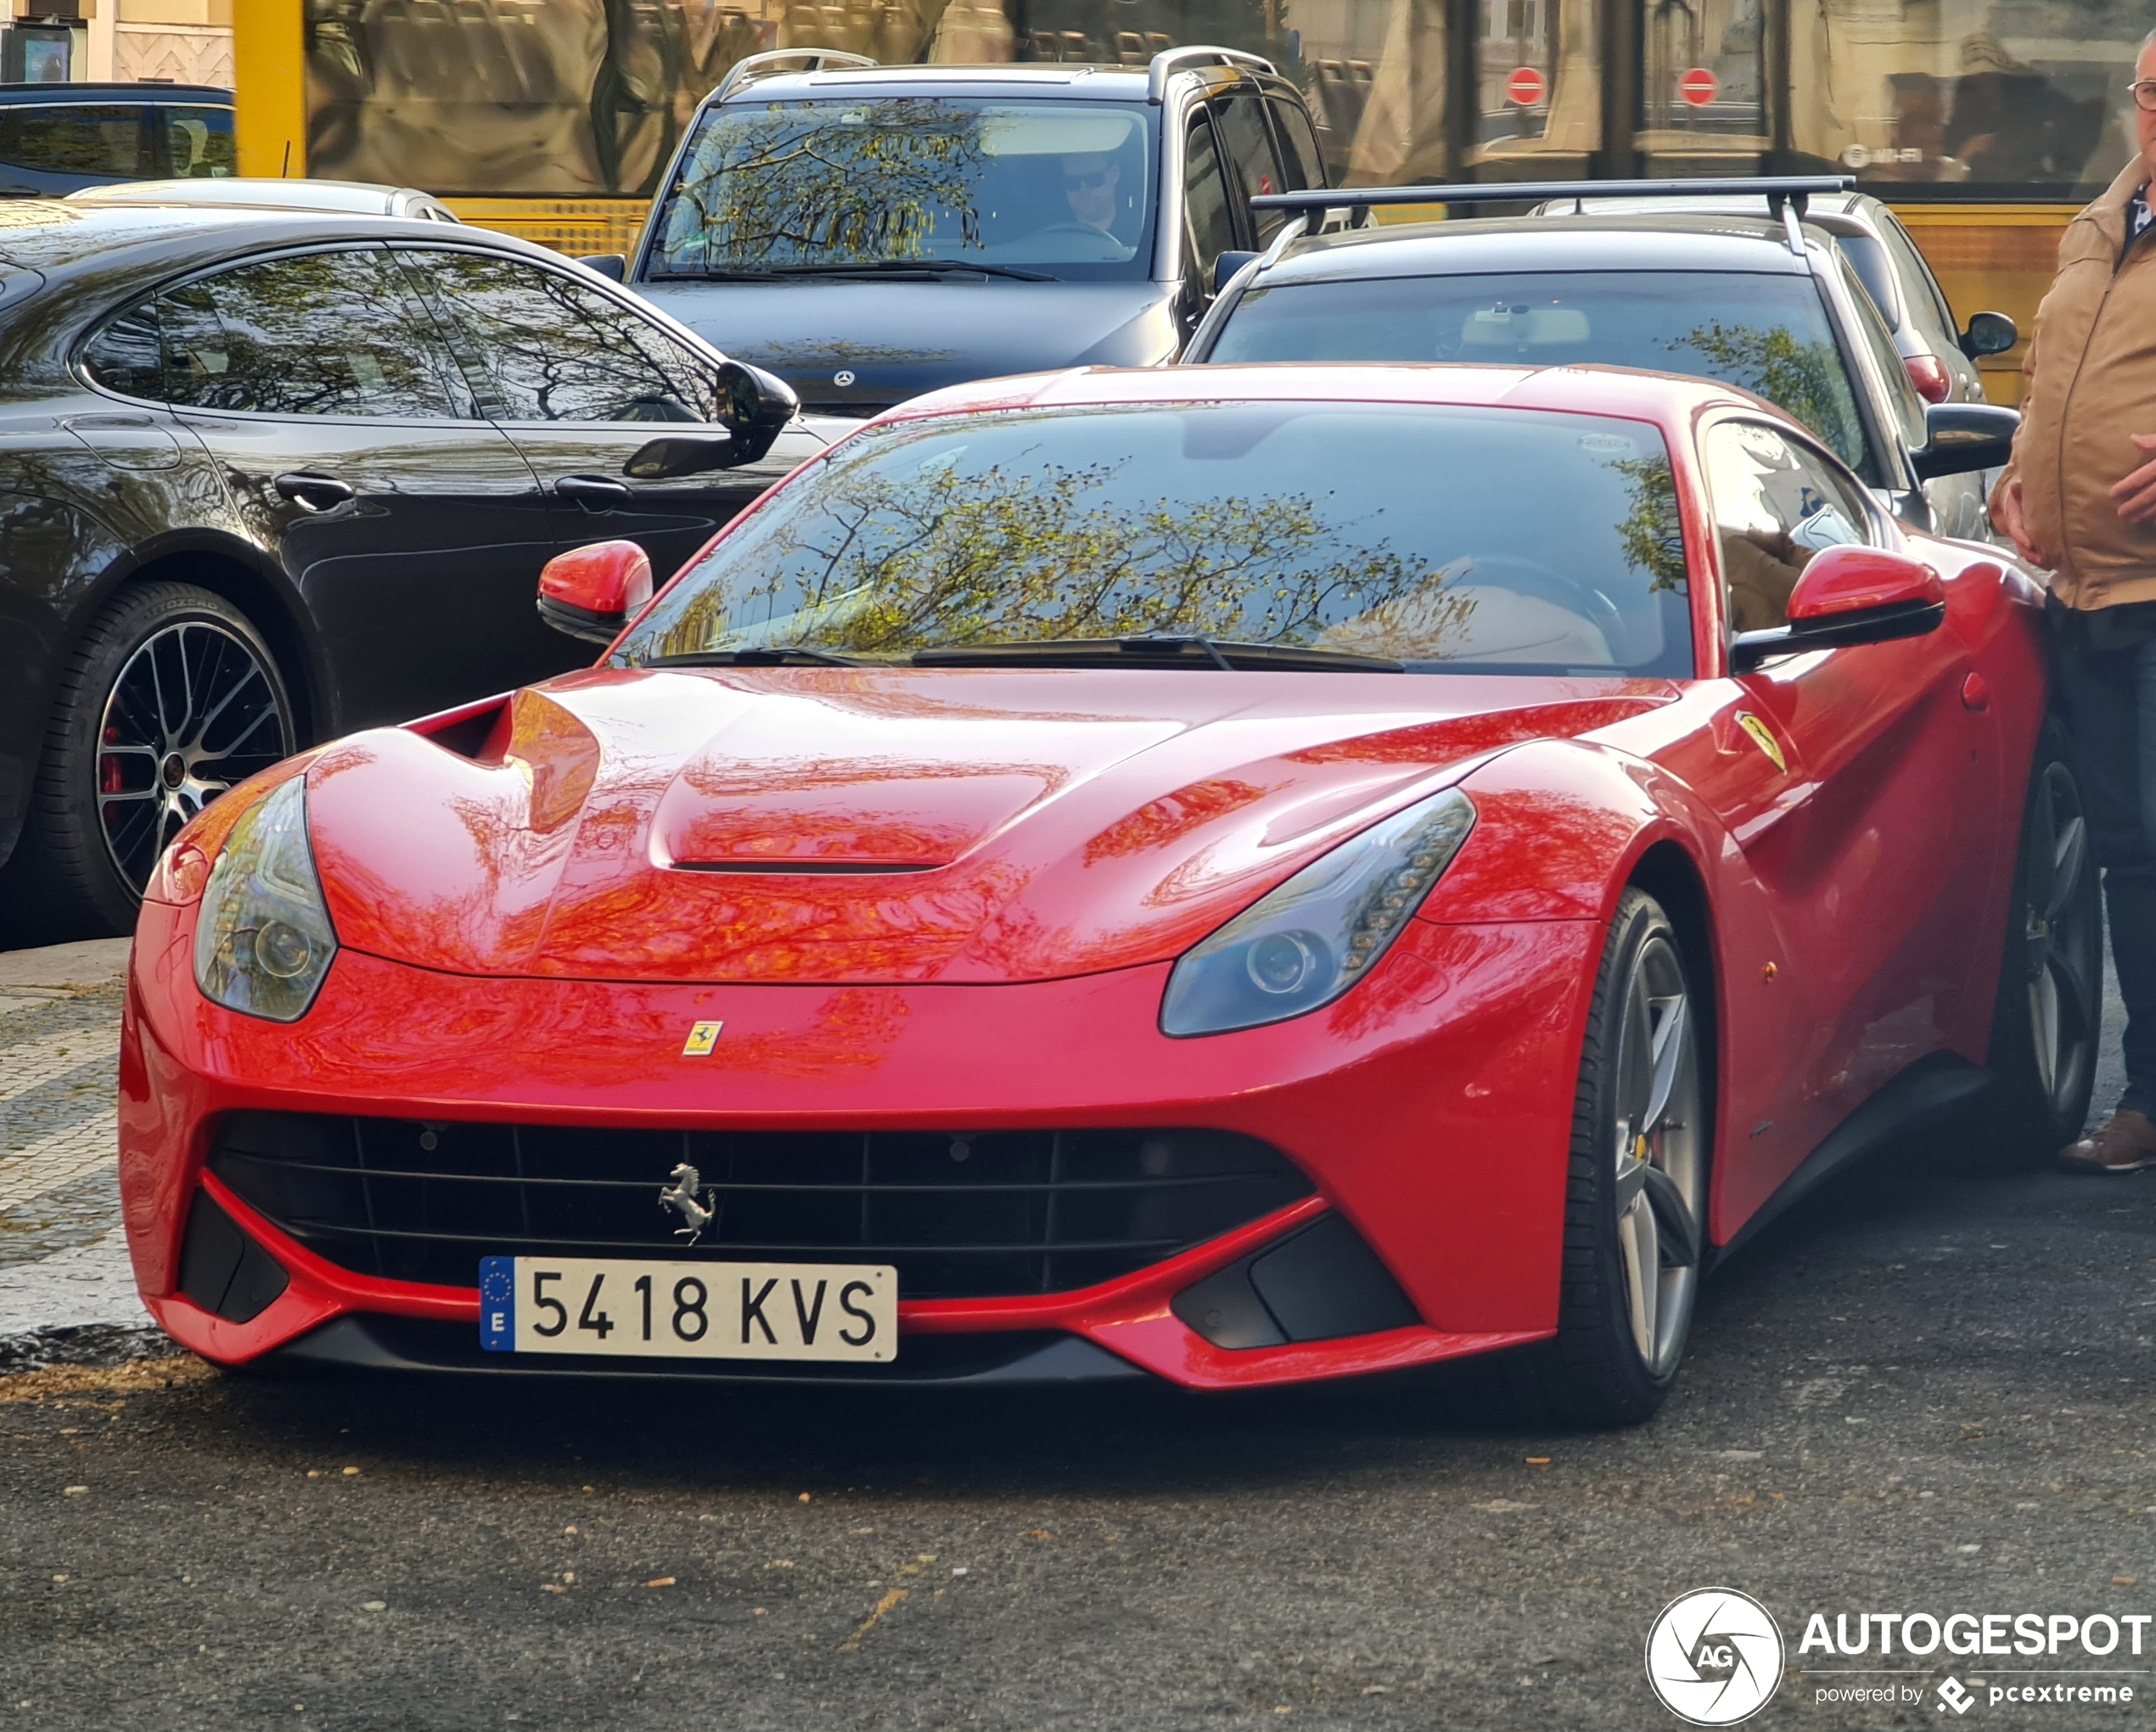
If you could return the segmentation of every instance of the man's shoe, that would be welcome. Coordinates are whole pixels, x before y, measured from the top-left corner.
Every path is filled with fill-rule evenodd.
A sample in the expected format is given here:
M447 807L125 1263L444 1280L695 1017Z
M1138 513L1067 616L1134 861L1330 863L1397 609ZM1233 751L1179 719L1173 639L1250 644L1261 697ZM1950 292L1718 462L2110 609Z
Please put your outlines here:
M2091 1134L2060 1152L2056 1163L2061 1170L2080 1174L2123 1174L2156 1166L2156 1123L2138 1111L2120 1108Z

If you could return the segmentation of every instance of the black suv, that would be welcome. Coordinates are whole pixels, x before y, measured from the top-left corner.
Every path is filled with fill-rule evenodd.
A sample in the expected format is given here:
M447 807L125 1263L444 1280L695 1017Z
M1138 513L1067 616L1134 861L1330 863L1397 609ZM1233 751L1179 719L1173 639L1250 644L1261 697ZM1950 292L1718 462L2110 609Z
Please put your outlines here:
M233 93L222 88L167 84L31 83L0 86L0 196L58 196L85 188L139 180L230 177L237 174Z
M1915 528L1970 539L1991 539L1979 468L2004 460L2016 412L1978 402L1926 402L1842 235L1803 217L1809 199L1845 194L1852 182L1823 179L1362 189L1274 199L1269 208L1314 224L1383 205L1549 200L1541 213L1502 218L1283 233L1263 258L1221 261L1234 275L1182 358L1187 362L1460 362L1536 366L1602 364L1709 377L1755 392L1806 425ZM1686 210L1687 203L1707 199L1748 200L1755 215ZM1638 199L1639 207L1596 210L1596 198Z
M1222 48L1167 49L1143 68L1059 64L884 66L829 50L785 51L745 59L703 104L666 175L635 254L595 261L730 355L772 370L812 409L866 415L927 390L975 378L1083 364L1153 365L1172 358L1210 301L1217 255L1267 244L1283 218L1250 206L1251 197L1328 184L1317 128L1299 91L1266 60ZM823 62L815 70L782 70L806 56Z

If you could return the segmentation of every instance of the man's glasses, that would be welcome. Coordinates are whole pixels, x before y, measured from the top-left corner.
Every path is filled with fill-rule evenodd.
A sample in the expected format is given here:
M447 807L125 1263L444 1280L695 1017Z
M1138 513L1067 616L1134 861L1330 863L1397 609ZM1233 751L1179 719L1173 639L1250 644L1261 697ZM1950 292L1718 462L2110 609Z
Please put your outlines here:
M2136 103L2142 110L2156 112L2156 78L2136 81L2129 87Z
M1094 190L1109 184L1114 177L1115 170L1110 168L1087 173L1064 175L1064 182L1066 191ZM2156 108L2156 97L2143 104ZM2137 93L2140 87L2136 87Z

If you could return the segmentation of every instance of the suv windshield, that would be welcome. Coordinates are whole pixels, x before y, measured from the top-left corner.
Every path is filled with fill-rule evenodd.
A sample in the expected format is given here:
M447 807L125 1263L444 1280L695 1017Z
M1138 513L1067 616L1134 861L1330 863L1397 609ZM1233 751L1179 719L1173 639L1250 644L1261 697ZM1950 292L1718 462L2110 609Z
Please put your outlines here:
M1357 279L1285 283L1249 290L1237 301L1204 361L1216 365L1260 362L1478 362L1538 366L1597 363L1704 376L1750 390L1795 417L1869 482L1878 481L1850 375L1819 292L1807 277L1746 273L1578 272Z
M1354 403L1219 401L936 418L871 428L851 438L751 513L674 584L612 659L616 665L743 653L889 661L967 647L1182 636L1383 658L1424 670L1689 675L1693 663L1684 559L1667 448L1652 425L1570 413Z
M651 274L660 277L893 267L986 267L1073 280L1143 279L1149 272L1154 184L1151 110L1095 102L989 102L938 97L877 97L713 107L703 116L665 206Z

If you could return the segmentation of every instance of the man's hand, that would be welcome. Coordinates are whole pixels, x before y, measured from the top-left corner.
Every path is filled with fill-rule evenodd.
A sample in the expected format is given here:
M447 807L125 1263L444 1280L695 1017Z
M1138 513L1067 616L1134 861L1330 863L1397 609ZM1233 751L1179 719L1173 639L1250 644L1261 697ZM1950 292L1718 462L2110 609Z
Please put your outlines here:
M2116 504L2117 513L2124 521L2138 525L2156 524L2156 461L2147 462L2112 486L2109 491ZM2138 449L2145 453L2156 451L2156 434L2129 435Z
M1999 491L1993 516L1995 525L2009 537L2023 559L2031 565L2050 569L2050 563L2043 558L2029 537L2024 513L2022 484L2018 478L2009 480Z

